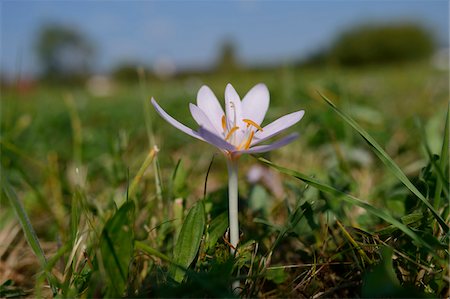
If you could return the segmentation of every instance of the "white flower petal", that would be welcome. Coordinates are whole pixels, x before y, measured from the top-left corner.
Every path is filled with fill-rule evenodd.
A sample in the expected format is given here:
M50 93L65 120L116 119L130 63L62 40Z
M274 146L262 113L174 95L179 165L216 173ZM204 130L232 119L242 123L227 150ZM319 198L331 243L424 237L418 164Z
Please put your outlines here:
M238 143L243 139L244 135L243 129L245 128L245 123L241 120L243 119L242 114L242 105L239 96L236 91L231 84L227 84L225 91L225 109L228 121L231 126L237 126L241 129L235 132L236 138Z
M244 119L249 119L253 121L259 125L261 124L264 118L269 106L270 98L269 92L265 84L260 83L254 86L245 96L242 101L242 113Z
M222 124L222 118L225 114L217 98L212 91L208 86L204 85L199 90L197 94L197 106L206 114L210 121L215 127L216 131L221 132L223 131Z
M203 141L206 141L199 134L199 133L188 127L179 122L172 117L168 114L158 105L156 101L152 97L151 102L158 113L158 114L173 126L178 129L191 136L199 139Z
M239 151L239 153L261 153L271 151L277 149L290 143L296 139L299 135L298 133L293 133L271 144L251 147L250 149L246 150Z
M190 103L189 106L190 111L192 116L199 126L201 126L215 134L221 137L223 133L221 131L217 132L216 128L214 126L211 122L207 115L205 114L203 110L202 110L194 104Z
M202 127L200 127L199 130L199 134L204 140L220 149L221 150L235 151L236 149L233 145L229 143L222 138Z
M252 145L255 145L274 136L295 124L301 120L304 114L304 110L291 113L279 118L273 122L263 128L263 130L256 132L253 140Z

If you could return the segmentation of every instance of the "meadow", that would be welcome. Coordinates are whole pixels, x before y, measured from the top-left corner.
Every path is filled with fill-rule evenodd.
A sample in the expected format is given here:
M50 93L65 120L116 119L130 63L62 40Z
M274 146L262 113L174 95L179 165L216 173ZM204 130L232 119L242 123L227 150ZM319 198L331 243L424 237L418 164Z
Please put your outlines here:
M2 189L0 219L0 297L188 297L299 298L400 297L429 298L449 296L448 245L449 186L448 151L448 72L436 70L425 62L378 67L350 68L313 68L285 66L270 70L190 75L168 80L157 80L141 74L140 79L130 83L115 83L106 95L97 95L84 86L50 86L39 84L27 89L3 88L1 103L1 145ZM188 108L201 85L208 84L222 102L225 85L230 82L242 97L255 83L264 82L270 90L271 101L264 125L287 113L302 109L306 112L303 120L288 131L300 133L300 138L292 144L267 154L241 157L239 170L240 240L236 257L229 254L227 206L227 176L225 159L215 148L176 130L157 115L149 101L152 95L166 111L188 126L195 127ZM240 288L233 292L230 286L239 277Z

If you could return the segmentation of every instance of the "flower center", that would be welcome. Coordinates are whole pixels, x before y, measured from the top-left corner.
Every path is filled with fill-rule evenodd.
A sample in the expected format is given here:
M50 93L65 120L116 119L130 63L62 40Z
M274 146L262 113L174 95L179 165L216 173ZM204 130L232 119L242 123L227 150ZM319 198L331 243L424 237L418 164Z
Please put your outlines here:
M231 128L228 132L225 138L225 140L231 139L230 138L232 135L233 137L234 132L240 128L237 126L235 126Z
M255 133L258 131L263 131L263 128L251 119L242 119L242 122L246 123L246 128L240 130L245 134L236 136L236 132L241 128L236 125L236 114L235 112L232 124L224 114L221 120L223 130L224 138L227 142L228 141L235 146L237 150L245 149L244 150L249 149ZM230 101L231 108L235 111L234 103Z

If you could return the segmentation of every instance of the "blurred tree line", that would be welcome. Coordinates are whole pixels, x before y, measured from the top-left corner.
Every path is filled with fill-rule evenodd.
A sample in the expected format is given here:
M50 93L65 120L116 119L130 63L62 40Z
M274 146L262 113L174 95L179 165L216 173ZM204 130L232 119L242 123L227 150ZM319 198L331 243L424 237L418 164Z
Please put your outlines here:
M342 33L327 49L319 51L299 64L315 66L326 65L359 66L392 63L398 63L425 59L432 55L436 47L433 37L428 31L416 24L391 24L387 25L373 25L359 26ZM91 66L94 58L95 46L85 35L74 28L53 24L47 24L41 28L36 43L36 53L41 65L41 79L55 83L81 83L91 74ZM237 58L235 45L229 41L225 41L219 51L216 64L209 72L222 73L231 73L243 69ZM151 70L139 63L128 62L117 65L110 74L115 80L136 82L138 78L137 71L138 65L152 76ZM194 73L199 70L184 71Z
M86 36L74 28L57 24L45 24L38 33L38 37L35 46L36 54L41 67L41 79L46 81L59 83L66 82L80 83L89 75L94 56L94 45Z
M415 24L391 24L389 25L366 25L357 27L344 32L337 38L330 48L319 52L310 57L306 63L312 65L326 64L348 66L361 66L381 64L399 63L422 60L428 58L434 53L436 46L432 35L426 30L420 26Z

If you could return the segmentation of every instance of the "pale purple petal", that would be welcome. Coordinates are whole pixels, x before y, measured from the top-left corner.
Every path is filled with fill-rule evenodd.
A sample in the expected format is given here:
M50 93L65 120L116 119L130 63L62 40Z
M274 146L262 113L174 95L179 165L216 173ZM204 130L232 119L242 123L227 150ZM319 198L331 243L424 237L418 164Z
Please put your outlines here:
M246 150L239 151L239 153L261 153L271 151L277 149L286 145L290 143L296 139L299 135L298 133L293 133L271 144L251 147L250 149Z
M189 106L190 111L195 121L201 126L208 130L217 135L222 136L222 131L217 131L213 124L212 124L210 120L202 110L194 104L190 103Z
M225 91L225 109L229 125L231 126L237 126L241 129L235 132L238 142L243 138L244 134L245 123L241 120L243 119L242 114L242 105L239 96L236 91L231 84L227 84Z
M215 128L216 131L221 132L223 131L222 124L222 118L225 114L217 98L212 91L208 86L204 85L199 90L197 96L197 105L207 116Z
M254 86L245 96L242 101L242 113L244 119L249 119L260 125L262 122L268 109L270 99L269 92L265 84L260 83Z
M222 150L235 151L236 149L233 145L229 143L222 138L202 127L200 127L198 132L201 137L207 142L213 145Z
M274 136L295 124L301 120L304 114L303 110L291 113L279 118L273 122L263 128L263 130L256 132L253 140L252 145L255 145Z
M178 129L191 136L199 139L205 141L199 134L199 133L184 125L176 120L168 114L158 105L156 101L152 97L151 102L158 113L158 114L173 126Z

